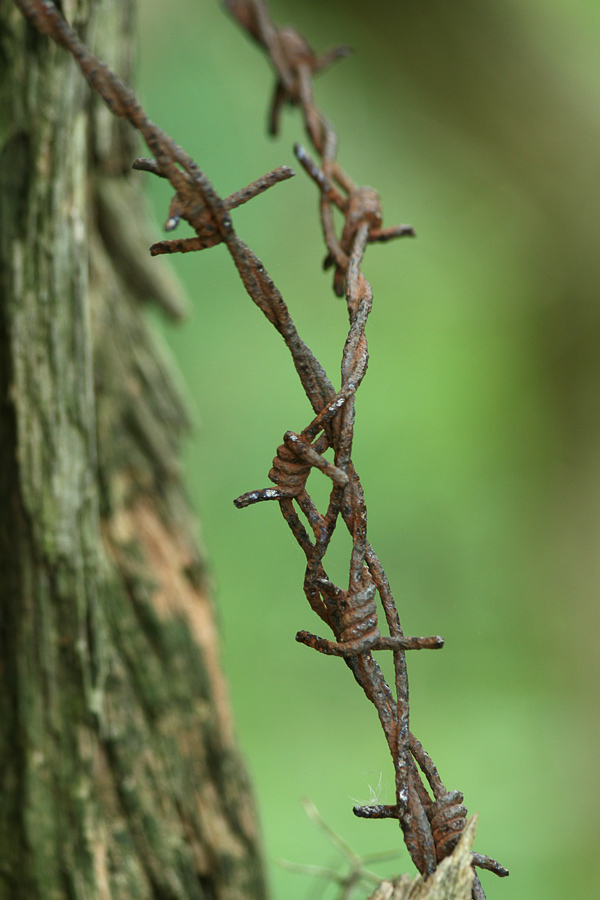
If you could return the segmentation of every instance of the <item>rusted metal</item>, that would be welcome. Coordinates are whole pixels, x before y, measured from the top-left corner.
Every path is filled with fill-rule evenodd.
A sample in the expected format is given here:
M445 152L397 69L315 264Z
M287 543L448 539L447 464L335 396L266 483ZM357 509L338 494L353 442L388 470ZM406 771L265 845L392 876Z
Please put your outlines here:
M185 192L178 190L170 203L169 216L163 228L168 232L173 231L184 217L189 222L192 215L195 222L194 226L198 237L178 239L158 242L150 247L151 256L179 252L184 253L208 248L222 242L223 236L216 227L209 209L199 207L197 197L195 197L189 176L185 175L187 189ZM244 188L223 199L223 207L227 212L244 204L276 184L294 176L294 172L289 166L281 166L252 182ZM132 165L133 169L144 171L166 178L155 160L143 158L137 158Z
M339 628L333 627L338 639L334 642L324 639L305 631L301 631L296 634L296 640L327 655L349 657L371 650L442 649L444 641L440 636L424 637L382 636L378 626L377 610L375 598L376 592L376 585L368 579L365 587L353 593L341 590L326 579L318 579L318 588L322 596L332 601L339 615Z
M311 606L333 630L334 642L304 631L298 632L295 639L320 652L344 658L369 698L377 707L396 768L397 803L393 806L355 808L356 815L399 819L412 859L423 874L428 874L452 851L466 825L466 813L461 792L447 792L433 763L408 728L408 684L404 654L406 650L443 647L441 637L407 638L403 634L386 576L366 537L366 508L360 481L350 460L354 422L354 395L365 373L368 359L365 327L372 303L372 290L359 269L367 244L416 234L408 224L383 229L380 197L373 188L357 186L336 161L337 140L333 127L313 102L311 76L315 74L315 56L297 32L280 30L272 23L264 0L226 0L225 4L240 23L267 52L278 76L270 120L272 134L277 131L279 110L284 99L300 107L309 138L321 159L320 167L301 144L295 145L295 156L319 189L321 223L327 251L323 267L335 266L333 288L336 296L345 296L351 324L342 358L342 388L336 397L301 435L314 441L319 433L318 459L327 447L334 450L335 467L348 475L348 484L334 483L325 515L319 514L306 489L308 474L299 459L293 461L293 447L283 460L281 447L269 476L286 495L285 499L272 491L252 492L234 502L239 506L266 499L278 499L285 518L308 559L303 588ZM325 574L323 560L339 515L344 521L353 539L348 589L333 584ZM394 651L397 696L395 705L390 703L391 692L371 653L382 648ZM380 635L375 598L379 592L391 636ZM487 857L473 855L473 863L505 876L508 871ZM294 510L292 498L304 514L314 534L312 541ZM341 212L345 221L339 238L335 230L333 207ZM484 896L477 877L472 896ZM422 771L435 798L430 797L420 777ZM286 465L301 475L296 483Z
M365 222L369 223L368 242L384 242L398 237L415 236L414 228L409 225L400 225L382 229L382 210L379 196L373 188L352 186L346 196L338 191L325 174L312 160L303 146L296 143L294 150L297 158L305 170L315 182L321 193L321 219L325 241L329 252L325 258L323 265L325 269L335 266L334 291L338 297L344 297L344 281L350 255L359 226ZM331 208L333 203L345 217L343 230L339 240L336 235ZM349 184L348 179L343 179L344 183Z
M463 803L464 798L462 793L458 791L451 791L440 798L426 811L430 822L436 850L436 858L438 863L452 852L457 843L466 825L467 815L467 810Z
M433 762L409 728L409 698L405 651L442 648L440 636L405 637L385 571L367 539L367 513L361 482L351 459L355 416L354 397L369 363L365 327L372 307L373 293L360 268L367 244L415 234L410 225L383 228L380 198L374 188L357 186L336 161L337 141L335 131L313 101L312 77L349 50L341 46L318 58L296 29L275 27L263 0L225 0L225 5L247 32L265 49L277 73L269 130L276 133L281 105L286 101L300 108L309 138L321 162L317 165L302 146L296 146L296 156L319 190L320 219L327 250L325 267L334 266L334 293L345 297L350 326L341 357L341 387L336 391L320 363L299 336L285 302L259 259L237 236L229 212L294 173L287 167L281 167L226 198L221 198L195 162L169 136L148 119L134 93L86 48L50 0L13 0L34 26L67 49L109 108L139 130L154 158L136 160L133 167L168 179L175 192L164 228L171 232L184 218L197 236L160 242L150 249L153 254L200 250L224 243L251 298L284 339L314 414L303 432L286 431L268 476L276 487L252 491L234 500L238 509L266 500L277 500L283 516L306 557L304 591L311 608L333 632L333 641L300 630L295 639L322 653L341 657L377 711L395 768L396 804L353 808L360 818L398 818L409 853L419 871L427 877L451 851L465 827L466 813L461 792L447 791ZM352 537L348 584L344 589L330 581L323 564L336 525L341 520ZM327 509L321 514L307 491L307 480L315 467L333 483ZM372 653L381 650L393 651L395 697ZM473 864L504 876L509 872L489 857L473 853ZM381 634L375 597L379 597L389 634ZM338 238L333 219L333 206L343 214L344 225ZM486 897L476 876L472 893L475 900ZM322 455L331 448L333 464Z
M224 6L235 17L250 36L266 50L276 71L277 78L269 115L269 132L273 135L278 133L280 112L284 103L297 106L302 100L302 95L305 82L328 67L334 62L347 56L352 50L347 46L338 46L318 58L303 36L292 26L276 27L272 21L265 4L259 3L247 3L242 0L225 0Z

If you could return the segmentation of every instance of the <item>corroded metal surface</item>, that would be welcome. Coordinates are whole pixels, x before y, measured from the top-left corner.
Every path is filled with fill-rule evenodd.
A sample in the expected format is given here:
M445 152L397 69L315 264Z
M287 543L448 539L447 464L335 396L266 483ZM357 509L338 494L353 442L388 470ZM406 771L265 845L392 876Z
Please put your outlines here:
M275 134L283 102L299 107L310 140L321 161L318 166L303 147L296 145L296 156L319 190L321 224L327 250L324 267L334 266L334 293L345 298L350 325L341 358L341 388L336 391L320 363L300 338L284 300L259 259L236 235L229 211L294 173L286 167L271 172L224 200L190 156L148 118L134 94L84 46L51 2L44 0L14 0L33 24L72 53L82 71L115 114L124 118L140 131L155 159L135 161L135 167L168 179L175 191L165 228L171 232L183 218L194 229L197 237L159 242L150 249L153 254L202 250L224 242L250 297L285 340L315 416L301 433L286 432L268 477L276 486L249 492L234 501L238 508L274 499L306 557L304 592L311 607L332 630L334 641L301 630L295 639L320 652L342 657L377 712L393 759L396 785L395 805L355 808L355 814L367 818L397 818L416 868L427 877L454 848L465 828L466 813L461 792L447 791L431 759L409 729L409 698L405 651L411 649L436 649L444 646L441 637L405 637L387 577L367 537L367 515L362 485L351 460L355 415L354 398L367 370L368 356L365 328L372 306L372 289L360 270L367 244L415 234L407 224L383 229L380 197L373 188L357 186L336 161L337 137L330 123L314 104L311 78L333 61L346 55L349 48L339 47L319 58L294 28L276 28L263 0L226 0L225 5L248 33L265 49L276 71L276 84L270 117L270 131ZM324 560L334 531L340 519L351 534L352 544L347 587L336 586L325 573ZM315 467L333 482L327 510L321 514L307 491L307 480ZM376 650L392 650L394 658L395 697L372 653ZM486 856L472 854L472 864L506 876L508 871ZM380 634L375 596L379 596L390 635ZM344 225L338 238L333 219L334 206L344 215ZM485 896L476 876L472 889L475 900ZM322 455L331 448L334 464Z

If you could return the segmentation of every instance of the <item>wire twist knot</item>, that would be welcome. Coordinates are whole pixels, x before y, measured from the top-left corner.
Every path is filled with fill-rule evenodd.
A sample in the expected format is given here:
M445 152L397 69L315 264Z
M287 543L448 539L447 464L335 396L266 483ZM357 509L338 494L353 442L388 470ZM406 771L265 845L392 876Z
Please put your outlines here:
M466 825L467 808L463 805L464 795L459 791L450 791L438 799L426 810L427 816L431 824L432 834L436 852L436 859L438 863L451 854L457 844Z

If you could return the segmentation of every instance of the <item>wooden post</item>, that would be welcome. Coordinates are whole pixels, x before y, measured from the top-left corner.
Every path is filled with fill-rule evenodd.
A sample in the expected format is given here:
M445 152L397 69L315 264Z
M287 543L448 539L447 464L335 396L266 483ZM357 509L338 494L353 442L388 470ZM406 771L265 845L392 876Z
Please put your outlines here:
M129 170L137 151L134 134L95 99L70 56L31 29L13 4L2 0L0 14L0 899L42 900L138 898L142 900L263 900L266 893L251 794L234 742L204 564L179 478L178 446L189 421L165 355L146 325L143 303L157 301L172 316L182 312L179 290L159 261L150 261L139 175ZM131 0L64 0L63 11L99 54L128 79L133 15Z

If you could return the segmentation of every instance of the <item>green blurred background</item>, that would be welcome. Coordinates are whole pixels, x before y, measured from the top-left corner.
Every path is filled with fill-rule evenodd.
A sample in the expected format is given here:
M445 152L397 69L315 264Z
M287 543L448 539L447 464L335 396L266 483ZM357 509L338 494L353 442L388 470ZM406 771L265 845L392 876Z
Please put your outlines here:
M599 708L600 304L600 68L600 4L595 0L443 0L360 3L355 0L272 1L275 21L296 23L319 53L337 43L350 43L357 52L317 80L315 97L340 133L339 161L354 178L381 191L386 223L411 222L419 238L369 248L364 269L376 295L368 330L371 365L358 396L355 459L367 496L370 538L389 575L406 633L445 635L442 653L409 655L413 729L435 759L447 787L463 789L470 812L480 810L478 849L495 856L512 871L504 883L482 873L490 899L598 898ZM299 799L310 796L324 817L362 854L398 847L399 857L381 872L413 871L394 822L359 822L350 814L354 800L393 802L393 771L375 715L341 661L320 656L293 642L296 629L321 630L302 593L303 558L274 504L236 511L231 500L247 490L268 486L267 471L284 432L308 424L310 411L282 342L246 295L225 250L221 248L172 260L191 300L189 320L177 328L154 317L184 376L198 424L184 454L187 478L211 560L237 731L257 792L274 895L279 900L316 896L318 884L277 868L277 857L313 864L335 862L333 850L308 820ZM213 0L141 1L138 80L148 113L193 155L221 193L227 195L277 165L293 164L292 143L305 139L296 112L286 112L279 140L266 137L266 113L274 79L266 60ZM302 335L336 381L347 318L324 273L315 186L301 173L233 214L238 233L257 252L284 295ZM327 569L343 583L350 543L340 535ZM168 185L149 183L158 223L167 219ZM319 498L327 487L317 473L310 482Z

